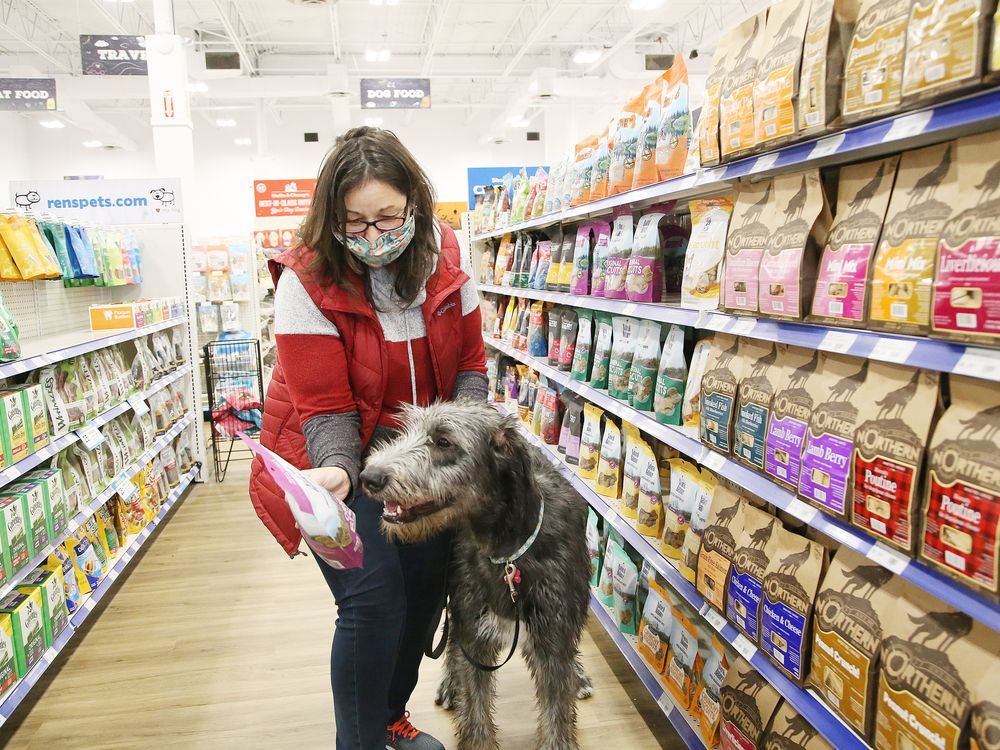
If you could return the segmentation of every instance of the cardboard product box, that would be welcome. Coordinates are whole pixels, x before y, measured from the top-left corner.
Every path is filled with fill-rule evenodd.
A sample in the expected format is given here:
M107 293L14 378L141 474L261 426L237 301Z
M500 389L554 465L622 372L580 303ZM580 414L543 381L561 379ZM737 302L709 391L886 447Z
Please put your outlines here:
M76 511L76 507L71 508L62 477L62 472L58 469L47 469L33 472L26 477L27 480L40 484L44 492L47 515L51 521L49 528L50 540L54 541L68 530L69 522Z
M13 628L10 614L2 614L0 618L0 699L18 683L18 678L13 637Z
M43 608L41 591L37 589L29 593L17 591L10 593L0 601L0 615L9 615L11 620L16 669L18 678L22 678L41 658L45 650L45 642Z
M15 390L21 391L24 409L29 453L34 453L48 445L50 441L49 426L44 390L40 384L18 386Z
M38 568L22 581L17 588L20 593L30 594L37 590L41 592L45 645L47 649L52 646L56 637L69 625L69 615L66 603L62 569L54 569Z
M23 397L19 391L14 390L0 391L0 440L4 440L4 466L8 466L19 461L24 458L31 452L26 414Z
M45 493L43 487L37 483L21 482L6 488L6 494L18 497L21 503L25 524L25 531L29 558L33 558L41 554L50 543L49 527L51 523L51 517L46 513Z
M3 573L2 580L6 581L22 568L29 558L24 515L21 498L4 495L0 497L0 547L3 559Z

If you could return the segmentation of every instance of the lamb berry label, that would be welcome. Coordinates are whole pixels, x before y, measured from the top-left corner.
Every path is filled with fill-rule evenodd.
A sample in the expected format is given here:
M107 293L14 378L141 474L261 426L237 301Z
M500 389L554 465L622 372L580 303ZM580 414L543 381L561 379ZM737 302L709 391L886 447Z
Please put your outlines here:
M815 291L812 313L818 316L833 317L855 322L863 321L869 264L873 250L873 243L846 244L833 253L828 247L822 259Z
M780 417L772 412L768 425L765 449L765 472L790 487L797 488L799 479L801 464L801 452L807 429L807 423L793 417Z
M845 498L853 445L853 441L831 434L814 435L809 429L805 450L803 454L799 485L799 495L839 516L845 514Z

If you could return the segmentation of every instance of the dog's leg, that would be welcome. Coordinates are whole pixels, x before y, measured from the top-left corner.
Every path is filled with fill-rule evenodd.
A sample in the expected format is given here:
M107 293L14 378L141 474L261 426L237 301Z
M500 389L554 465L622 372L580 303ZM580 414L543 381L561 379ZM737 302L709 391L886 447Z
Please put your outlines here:
M560 637L568 634L551 630L546 633L533 632L525 643L524 655L535 683L537 704L539 713L536 742L539 750L578 750L576 731L576 695L580 684L577 669L577 645L575 641L568 643Z
M457 638L454 634L449 640L444 656L443 671L436 693L435 704L449 711L455 710L457 702L457 697L462 691L458 681L460 676L456 671L459 660L464 660L457 644Z
M579 699L587 699L593 696L594 692L594 686L581 661L581 655L578 650L575 659L575 670L577 678L577 688L576 697Z
M453 654L454 677L453 686L456 690L456 730L459 750L499 750L498 731L494 719L495 689L495 673L479 670L462 654ZM456 633L469 656L484 664L494 664L498 657L505 628L501 627L492 613L486 613L473 624L474 630L466 634Z

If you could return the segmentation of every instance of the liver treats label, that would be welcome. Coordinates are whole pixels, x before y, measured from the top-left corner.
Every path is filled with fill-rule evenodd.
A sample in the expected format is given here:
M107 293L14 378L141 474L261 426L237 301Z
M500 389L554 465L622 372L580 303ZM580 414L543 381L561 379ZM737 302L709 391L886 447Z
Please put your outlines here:
M1000 338L1000 198L987 202L963 212L946 224L938 249L937 270L934 289L933 328L937 330L959 333L973 333ZM984 185L994 190L998 187L987 182L1000 183L1000 161L983 180Z

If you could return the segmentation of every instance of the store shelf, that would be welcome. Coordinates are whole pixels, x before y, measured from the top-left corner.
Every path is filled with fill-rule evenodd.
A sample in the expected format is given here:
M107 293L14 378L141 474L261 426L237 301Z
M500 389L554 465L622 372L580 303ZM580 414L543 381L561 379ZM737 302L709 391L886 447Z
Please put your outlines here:
M27 562L0 590L0 599L12 590L39 565L43 563L56 547L72 535L103 505L116 494L119 482L128 481L133 477L169 443L194 421L194 414L190 412L156 440L152 446L115 477L82 509L70 520L66 531L55 539L37 555Z
M22 354L19 359L0 365L0 378L19 374L82 354L138 338L185 323L186 317L180 317L141 328L109 334L105 332L92 332L88 330L73 331L29 339L22 344Z
M131 562L140 548L145 544L154 529L162 523L194 479L198 469L194 469L181 477L180 483L170 494L158 513L139 534L132 538L129 544L117 558L113 567L88 598L82 601L78 609L70 619L70 624L55 640L53 644L43 655L41 659L0 703L0 726L5 723L29 693L41 677L49 668L74 637L77 631L86 620L97 603L107 594L114 582Z
M0 487L9 484L37 467L79 440L78 432L90 428L100 428L127 411L134 406L127 400L102 413L77 430L52 440L47 446L12 465L0 472ZM186 364L178 368L173 372L156 380L147 390L132 395L129 399L139 396L145 401L151 396L192 371L192 364Z
M675 704L670 694L664 687L659 676L652 671L638 652L634 638L622 634L615 624L613 615L597 598L592 590L590 596L590 608L609 636L632 667L639 679L652 696L687 747L697 750L705 750L706 746L697 731L694 718L686 711Z
M919 368L974 377L996 382L1000 380L1000 350L991 349L917 337L892 335L878 332L754 318L716 312L688 310L665 304L640 303L555 292L512 288L480 284L480 292L514 296L686 326L826 351Z
M707 448L695 437L677 428L658 423L650 413L639 411L599 390L571 379L569 375L496 339L485 337L488 345L535 369L551 380L571 390L607 411L625 420L749 491L896 574L1000 633L1000 603L990 601L919 561L909 558L880 542L875 541L854 527L829 517L798 499L794 494L754 471Z
M749 176L764 176L781 172L846 163L898 152L1000 127L1000 89L992 89L934 106L881 119L816 139L790 145L777 150L735 161L727 165L703 169L692 174L623 193L577 207L474 236L472 240L481 240L513 232L546 226L559 222L606 214L616 207L706 196L726 190L734 180Z

